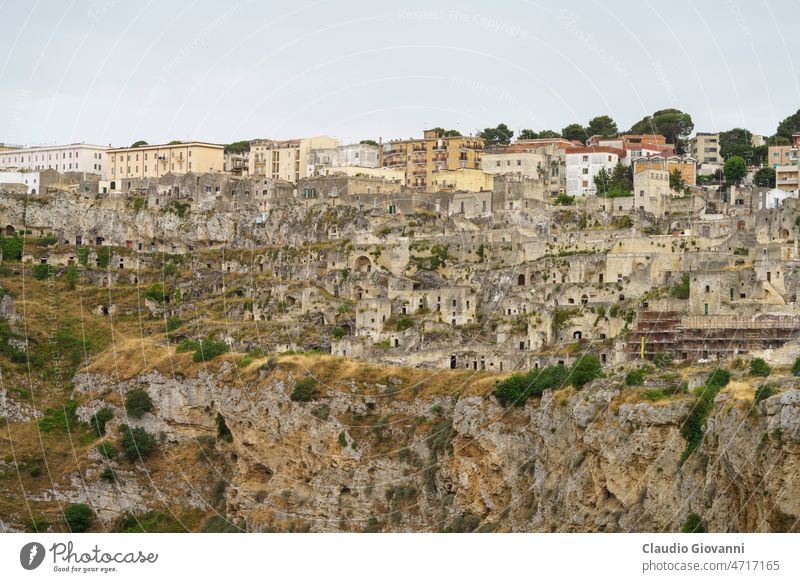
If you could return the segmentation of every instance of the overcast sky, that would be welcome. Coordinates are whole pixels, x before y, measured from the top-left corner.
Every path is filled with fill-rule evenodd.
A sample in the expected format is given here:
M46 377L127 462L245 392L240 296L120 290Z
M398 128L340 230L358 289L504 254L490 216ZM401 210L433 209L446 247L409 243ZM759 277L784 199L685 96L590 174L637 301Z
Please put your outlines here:
M762 135L774 133L777 122L800 108L800 83L794 61L800 53L797 25L800 3L795 1L653 1L585 2L579 7L562 8L565 2L507 0L443 2L419 1L386 2L346 0L281 2L237 0L196 2L99 0L0 1L3 33L0 37L0 142L34 145L81 141L120 146L142 138L151 143L192 139L224 143L260 137L280 139L327 133L347 143L367 138L386 140L420 135L423 128L438 125L470 133L504 121L512 128L554 129L609 113L623 130L657 108L675 107L691 113L697 131L719 131L742 125Z

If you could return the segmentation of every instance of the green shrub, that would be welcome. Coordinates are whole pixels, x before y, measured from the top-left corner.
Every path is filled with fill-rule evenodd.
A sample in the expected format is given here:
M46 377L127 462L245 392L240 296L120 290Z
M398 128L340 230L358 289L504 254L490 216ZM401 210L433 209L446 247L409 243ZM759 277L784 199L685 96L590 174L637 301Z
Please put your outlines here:
M26 525L26 531L33 533L42 533L47 531L49 527L49 522L43 517L39 517L35 516L30 519Z
M181 533L187 530L181 523L179 519L169 513L158 510L154 510L138 515L130 513L125 513L119 518L114 527L114 531L118 533Z
M77 251L78 259L79 263L84 267L88 267L88 262L90 251L89 247L80 247Z
M723 387L727 385L731 377L730 373L726 370L718 368L710 374L704 386L696 390L697 398L690 411L680 428L681 435L687 440L687 445L680 458L681 466L688 458L702 443L704 436L703 426L708 415L712 410L715 397Z
M570 378L572 385L579 389L589 382L602 376L602 366L598 358L592 354L584 354L575 361L570 371Z
M662 369L666 368L673 361L673 357L669 354L662 352L657 352L654 356L653 363L657 368Z
M566 206L573 205L575 201L575 198L564 193L559 193L557 197L556 197L554 201L554 205L562 205Z
M791 370L793 375L796 376L800 376L800 357L798 357L794 362Z
M201 362L208 361L228 351L228 346L225 342L211 339L204 339L200 341L187 339L179 343L176 349L177 353L194 352L193 359L194 362Z
M96 412L90 419L90 425L97 435L99 437L105 435L106 429L106 423L112 419L114 415L112 409L105 407Z
M233 436L229 428L226 423L225 419L223 415L218 412L216 416L217 434L218 438L225 441L229 443L233 441Z
M38 427L41 432L61 432L65 433L74 432L81 424L76 415L77 401L73 400L69 400L60 408L47 409L44 416L38 420Z
M79 279L79 273L78 269L76 265L69 265L66 270L64 276L64 280L69 290L74 290L77 286Z
M145 298L160 304L163 304L165 299L165 293L163 285L159 282L155 282L145 291L144 296Z
M517 373L509 376L495 385L494 394L501 406L523 406L529 397L541 395L545 390L559 388L565 385L569 371L564 365L549 366L541 369L533 369L525 374Z
M343 448L347 447L347 441L346 436L344 431L341 431L338 435L338 441L339 445Z
M316 388L317 381L314 378L308 377L297 381L293 390L290 395L290 400L297 402L305 402L313 400L318 397L318 392Z
M701 517L696 513L690 513L682 526L681 531L683 533L707 533L706 527Z
M645 369L639 368L634 370L630 370L626 375L625 380L625 384L628 386L638 386L642 385L645 377Z
M116 474L112 468L107 467L100 473L100 478L110 483L116 482Z
M690 276L687 272L682 275L681 281L673 284L670 289L670 296L677 299L688 299L690 295Z
M100 246L96 252L97 260L97 264L98 268L104 269L108 267L110 263L111 253L109 248Z
M117 451L113 444L109 441L102 441L96 448L101 455L107 459L111 460L115 458L117 454Z
M778 389L777 385L770 383L766 383L756 388L754 395L754 402L757 403L770 397L778 393Z
M91 525L93 518L93 512L91 508L84 504L81 503L77 504L71 504L64 508L63 513L65 522L71 533L79 533L87 531Z
M166 326L166 332L169 333L174 331L178 329L183 323L181 319L177 317L171 317L167 319Z
M758 376L763 377L769 376L771 372L771 367L767 364L765 360L761 358L754 358L750 363L750 374L754 376Z
M128 460L133 462L140 458L143 459L151 455L156 448L156 441L154 436L140 427L132 428L125 426L123 429L123 433L121 445L123 452Z
M334 327L332 331L333 338L340 339L347 335L347 331L345 328L339 327Z
M127 414L134 419L139 419L143 417L145 413L152 411L153 407L152 401L148 393L143 388L136 388L131 390L126 394L125 401L125 409Z
M34 278L38 280L43 280L48 278L52 273L53 275L54 269L50 265L46 264L38 264L34 266L33 271Z
M3 260L16 261L21 260L23 245L23 239L17 235L12 237L0 237L0 252L2 252Z

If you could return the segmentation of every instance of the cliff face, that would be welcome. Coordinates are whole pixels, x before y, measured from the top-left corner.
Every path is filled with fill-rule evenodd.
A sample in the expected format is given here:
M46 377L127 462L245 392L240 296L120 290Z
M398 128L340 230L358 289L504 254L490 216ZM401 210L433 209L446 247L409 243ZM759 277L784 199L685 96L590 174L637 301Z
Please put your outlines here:
M85 404L78 412L84 418L133 387L145 387L155 403L154 413L128 423L162 434L164 456L184 443L216 437L219 413L232 434L232 443L216 439L216 471L226 483L226 517L252 530L371 531L470 531L677 531L690 511L701 515L711 531L797 531L800 512L798 451L800 447L800 390L788 390L754 406L723 390L707 422L705 442L681 468L678 461L686 444L678 429L692 402L690 396L656 403L632 402L630 390L602 380L577 393L572 389L547 393L520 409L502 409L491 396L411 396L402 379L391 376L370 386L351 380L340 380L311 402L292 402L289 396L299 376L297 371L282 375L263 370L246 380L228 363L219 370L173 379L153 371L116 384L103 375L83 374L76 377L76 388ZM131 484L121 472L121 489L136 490L138 510L163 506L163 489L157 481ZM101 485L76 496L101 494ZM112 425L120 422L125 414L118 408ZM198 489L187 475L184 489Z

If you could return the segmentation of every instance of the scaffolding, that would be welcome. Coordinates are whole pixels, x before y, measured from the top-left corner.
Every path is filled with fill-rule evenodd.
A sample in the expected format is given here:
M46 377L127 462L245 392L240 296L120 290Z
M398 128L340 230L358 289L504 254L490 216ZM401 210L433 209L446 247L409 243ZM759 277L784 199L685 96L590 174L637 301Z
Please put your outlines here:
M755 350L780 348L788 342L800 340L800 316L788 315L761 315L749 317L732 315L682 316L678 313L641 310L638 314L636 325L629 335L626 345L626 352L651 360L659 352L668 354L677 359L725 357Z

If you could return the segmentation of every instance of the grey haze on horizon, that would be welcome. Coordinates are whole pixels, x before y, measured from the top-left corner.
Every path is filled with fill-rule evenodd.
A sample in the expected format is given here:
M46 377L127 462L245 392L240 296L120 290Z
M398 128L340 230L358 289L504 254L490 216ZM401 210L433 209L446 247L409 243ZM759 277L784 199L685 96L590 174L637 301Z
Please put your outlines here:
M367 138L384 140L419 136L424 127L441 126L469 133L505 121L511 128L554 129L609 113L623 130L654 110L673 107L692 113L696 131L718 131L740 126L769 136L780 120L800 109L800 84L793 59L800 49L796 28L798 1L642 2L581 2L564 9L565 2L513 0L493 3L470 0L439 2L412 0L400 4L354 0L341 1L259 2L251 0L177 2L145 0L4 1L0 2L5 31L0 40L0 142L31 145L73 142L126 145L143 138L151 143L195 139L222 143L261 137L280 139L327 133L347 143Z

